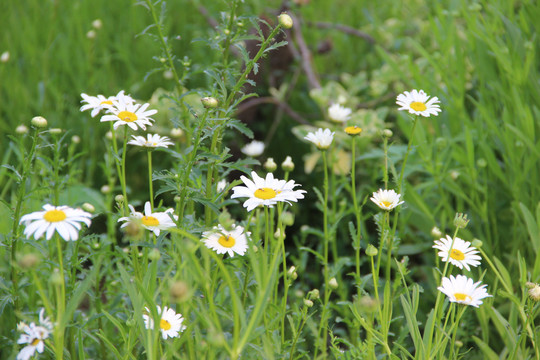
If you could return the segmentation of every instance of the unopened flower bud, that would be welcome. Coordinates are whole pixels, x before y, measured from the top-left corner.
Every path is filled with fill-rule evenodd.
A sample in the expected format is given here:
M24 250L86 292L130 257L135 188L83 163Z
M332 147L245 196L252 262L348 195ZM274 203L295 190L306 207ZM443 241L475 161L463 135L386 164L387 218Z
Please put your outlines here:
M487 161L483 158L481 158L477 160L477 166L481 168L485 168L487 165Z
M372 313L376 311L377 311L377 300L367 295L366 295L364 296L363 296L356 302L357 306L362 313Z
M26 254L20 259L18 263L21 268L24 269L30 269L35 267L39 264L40 260L40 259L36 254L30 253L31 254Z
M81 138L77 135L73 135L75 136L72 136L71 141L75 144L79 144L81 142Z
M177 195L176 195L173 200L175 201L173 202L179 203L181 200L181 196Z
M111 192L111 190L110 186L106 185L103 185L100 190L103 194L107 194Z
M458 340L457 339L454 343L457 348L460 348L464 346L462 345L464 345L462 341Z
M173 128L170 133L171 137L176 138L180 138L184 133L182 129L178 128Z
M43 128L47 127L48 123L47 121L44 117L40 116L37 116L32 118L31 123L34 127L39 128Z
M169 80L173 79L174 78L174 74L171 70L167 70L163 72L163 75L164 79Z
M111 140L113 139L113 135L111 131L107 131L105 135L106 139Z
M378 254L378 250L373 245L369 244L365 252L366 252L366 255L373 257L377 255Z
M285 160L281 165L282 169L287 172L290 172L294 170L295 165L292 160L291 156L287 156Z
M435 227L432 228L431 233L432 236L437 239L441 238L443 234L442 233L439 228L435 226Z
M117 203L123 203L124 201L124 196L121 194L119 194L114 197L116 198L114 198Z
M281 13L278 17L279 23L283 28L288 29L292 28L293 26L293 21L291 17L291 16L286 13Z
M50 131L49 132L52 134L60 134L62 133L62 129L58 128L52 128L48 130Z
M454 225L458 228L466 228L466 227L469 222L469 221L467 218L467 214L459 213L457 213L454 219Z
M16 134L22 134L20 135L28 133L28 127L23 124L20 124L22 125L17 126L15 130Z
M7 51L3 52L0 56L0 60L3 64L4 63L8 62L10 58L10 54L9 51Z
M62 285L63 281L63 276L64 275L60 274L59 269L54 269L54 270L50 278L51 284L58 286Z
M313 301L305 298L303 300L305 306L309 308L313 307L314 304Z
M182 302L188 299L189 295L189 289L187 283L183 281L175 281L175 282L171 284L169 291L170 296L173 302Z
M102 25L102 21L99 19L94 19L96 20L92 21L92 26L97 30L101 29Z
M319 299L320 295L320 293L318 289L312 289L308 294L309 299L314 300L315 300Z
M159 260L161 256L159 250L154 248L149 252L148 257L150 260L155 261Z
M82 205L82 209L90 213L96 212L95 211L95 207L91 204L86 202Z
M384 137L389 138L393 136L393 134L392 130L388 129L384 129L382 133Z
M483 243L480 239L476 239L476 238L471 242L472 246L473 246L477 248L481 248L483 244Z
M281 219L284 225L287 226L292 226L294 223L295 218L294 214L288 211L284 211L281 215Z
M228 29L224 29L224 33L225 35L229 35L230 34L230 30Z
M458 171L454 170L450 172L450 176L453 180L457 180L460 175L460 173Z
M297 276L296 268L295 266L291 266L287 272L288 276L294 280L296 280L298 275Z
M96 242L92 244L92 248L96 250L100 248L101 246L101 244L97 242Z
M86 33L86 37L91 40L96 38L97 34L94 30L90 30Z
M270 157L270 158L267 159L263 166L264 166L265 170L269 172L273 172L277 169L277 165L274 160L274 159Z
M535 284L535 286L528 290L528 293L531 299L535 301L540 301L540 286L537 284Z
M281 229L277 229L274 234L274 237L277 238L283 237L284 240L286 237L284 230L282 234Z
M338 283L335 277L334 277L329 280L329 284L330 288L335 289L339 288L338 287Z
M205 97L200 100L205 108L216 108L218 105L218 101L216 98L212 97Z

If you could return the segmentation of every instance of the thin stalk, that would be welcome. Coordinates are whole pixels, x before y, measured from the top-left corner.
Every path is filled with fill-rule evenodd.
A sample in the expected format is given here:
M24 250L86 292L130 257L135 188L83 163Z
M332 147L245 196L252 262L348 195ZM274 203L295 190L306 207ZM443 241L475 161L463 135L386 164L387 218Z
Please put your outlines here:
M454 329L452 336L450 351L450 353L448 359L451 360L453 357L453 352L455 347L457 331L458 329L460 320L466 309L466 305L462 305L460 306L464 307L457 312L457 317L455 320L453 325ZM456 355L456 359L459 358L459 350Z
M57 295L57 324L54 329L55 347L56 360L63 360L64 340L64 332L65 330L63 322L64 315L65 309L65 283L64 272L63 257L61 240L59 235L55 234L59 267L59 277L60 283L56 285Z
M148 172L149 190L150 200L152 211L154 210L154 199L153 190L152 171L152 152L150 148L147 150L148 160Z
M355 165L356 161L355 160L356 136L353 136L352 139L351 162L351 194L353 202L357 226L356 233L356 238L353 242L353 247L355 251L355 271L357 283L358 295L360 292L360 282L360 252L361 248L360 244L361 238L361 217L360 210L357 199L356 194L356 184L355 180L356 176Z
M296 332L296 336L294 338L290 352L290 355L289 360L293 360L294 353L297 342L307 319L307 314L308 310L307 306L304 306L302 310L302 316L298 328Z

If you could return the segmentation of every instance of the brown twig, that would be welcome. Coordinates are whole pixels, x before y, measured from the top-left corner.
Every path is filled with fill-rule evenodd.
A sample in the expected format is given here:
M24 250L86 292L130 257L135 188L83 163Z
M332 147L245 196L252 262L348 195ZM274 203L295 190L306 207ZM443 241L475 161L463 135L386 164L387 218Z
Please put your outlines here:
M299 49L300 58L302 67L307 77L310 89L322 88L315 71L313 70L311 58L312 59L311 53L304 40L301 30L301 23L300 19L290 12L289 13L295 25L293 28L293 35Z
M288 115L297 122L301 124L309 125L310 123L301 116L285 103L273 97L261 97L259 98L253 98L246 100L239 105L237 112L237 114L241 113L251 107L266 103L274 104L283 110Z

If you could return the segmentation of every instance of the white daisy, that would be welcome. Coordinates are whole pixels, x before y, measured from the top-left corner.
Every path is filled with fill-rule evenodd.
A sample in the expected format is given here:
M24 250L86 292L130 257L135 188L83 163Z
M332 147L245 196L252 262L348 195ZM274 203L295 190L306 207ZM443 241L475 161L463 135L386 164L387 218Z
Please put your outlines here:
M29 325L22 322L17 325L18 330L23 332L17 342L19 344L29 344L21 349L16 358L18 360L26 360L31 358L36 352L41 353L44 351L44 340L48 338L53 329L53 327L48 317L44 317L44 309L42 308L39 315L40 321L40 325L37 325L33 322Z
M308 135L303 138L309 141L316 145L320 150L325 150L329 148L333 140L334 133L329 129L324 129L320 128L315 132L311 132L307 134Z
M400 200L401 195L396 193L394 190L385 190L379 189L378 191L373 193L373 195L370 199L378 206L382 209L389 211L393 209L403 203L405 202Z
M219 181L216 186L216 190L217 192L221 192L225 190L228 184L227 180L225 179L223 179Z
M480 281L473 284L473 280L463 275L458 275L455 277L450 274L450 278L444 277L442 280L442 286L437 289L447 295L450 301L466 305L477 307L484 302L480 301L484 298L493 296L487 293L486 288L487 285L478 286L482 283Z
M210 249L214 250L219 254L228 253L232 258L236 252L239 255L244 255L248 247L247 240L243 227L232 224L233 229L230 231L225 230L221 225L214 227L213 230L204 232L202 236L204 244ZM247 234L250 235L249 231Z
M331 120L337 122L345 122L349 119L352 112L353 111L349 108L344 107L337 103L335 103L328 108L328 115Z
M107 110L112 114L102 116L100 122L115 121L114 125L114 129L116 129L121 125L127 125L132 129L136 131L139 127L146 131L146 125L151 126L153 119L149 116L156 114L158 110L146 110L149 105L148 103L142 104L135 104L132 98L126 95L120 94L113 101L113 106Z
M174 145L174 143L170 141L169 137L162 137L157 134L147 134L147 139L142 136L136 136L132 135L133 140L129 140L128 144L144 147L152 148L156 148L161 147L166 148L170 145Z
M446 262L451 261L449 262L461 269L464 267L469 271L471 271L469 265L474 266L478 266L480 263L481 257L477 255L480 252L468 242L456 237L452 246L452 237L446 234L446 238L442 238L438 240L435 240L435 244L431 247L441 250L437 254Z
M436 117L441 110L439 104L440 102L436 96L430 99L428 95L422 90L419 91L415 89L410 92L406 91L402 94L399 94L397 97L396 103L401 106L398 110L405 110L412 114L419 115L426 117L430 117L430 115L435 115Z
M248 156L255 157L260 156L264 151L265 147L264 142L255 140L244 146L241 150L244 154Z
M166 306L161 310L160 306L156 306L157 308L157 312L160 317L160 329L163 339L178 337L179 332L183 332L186 328L186 326L182 325L184 319L182 315L177 313L172 309ZM154 329L154 321L151 314L149 309L145 308L147 313L142 315L144 320L146 329Z
M87 110L92 109L91 116L94 117L102 110L106 110L112 107L114 97L110 97L106 98L105 96L101 95L94 96L90 96L84 93L81 93L82 100L81 103L87 103L82 105L80 109L81 112Z
M85 223L89 227L91 223L91 214L80 209L74 209L67 206L55 206L48 204L43 206L44 211L39 211L28 214L21 217L20 223L24 223L25 227L24 233L29 239L33 235L36 240L40 238L46 233L46 239L50 240L56 230L65 241L73 241L77 240L81 229L81 223Z
M136 211L132 205L128 205L131 211L131 215L128 217L123 217L118 220L118 222L126 222L120 227L123 228L128 226L130 222L135 221L139 223L148 230L153 231L156 236L159 236L161 230L165 230L176 227L175 222L171 219L171 215L175 221L178 220L178 216L173 214L174 209L170 208L164 212L152 212L150 201L146 201L144 208L144 215L141 213Z
M250 211L261 205L271 207L278 202L297 202L298 199L304 199L305 190L294 190L294 188L300 184L295 184L293 180L287 181L274 179L273 174L269 172L265 179L260 178L253 170L251 174L253 181L244 176L240 177L246 186L234 186L232 198L248 197L249 199L244 202L243 206Z

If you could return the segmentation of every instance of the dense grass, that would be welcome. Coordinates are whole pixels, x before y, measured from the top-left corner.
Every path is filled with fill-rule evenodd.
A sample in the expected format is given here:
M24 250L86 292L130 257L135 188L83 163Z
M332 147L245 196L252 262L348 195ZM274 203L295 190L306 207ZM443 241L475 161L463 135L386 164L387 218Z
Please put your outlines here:
M253 90L261 97L288 104L297 117L269 102L236 114L240 75L248 62L226 45L254 38L252 15L276 25L280 2L253 1L243 4L178 1L156 7L181 85L177 87L167 70L170 64L150 11L129 1L22 1L0 3L0 19L7 30L0 33L0 52L9 51L10 59L0 65L0 137L3 151L2 164L10 164L25 180L6 167L0 168L1 316L0 358L16 358L19 321L34 322L47 294L52 302L56 284L46 281L59 265L56 241L27 240L13 221L49 202L77 206L89 201L97 208L92 226L78 243L63 245L67 287L74 295L66 299L65 358L173 358L326 358L407 358L538 358L535 318L539 308L528 296L525 282L540 282L540 173L538 43L536 36L540 5L533 1L380 1L370 4L346 1L314 2L290 10L302 21L294 25L311 51L313 71L321 85L316 87L306 74L304 62L284 46L274 50L263 61ZM112 142L104 137L110 127L80 110L80 93L113 95L122 89L159 111L152 131L169 136L171 128L183 128L185 134L171 151L154 152L154 190L157 208L174 207L181 220L168 236L133 238L118 230L117 218L126 214L113 197L124 190L133 205L141 205L149 199L146 154L127 148L127 189L119 181ZM262 166L239 153L251 133L268 144L261 162L273 156L278 164L289 154L297 166L290 173L279 168L275 177L289 176L308 191L305 199L290 207L249 213L214 187L222 177L231 182L254 169L263 174ZM466 213L471 223L457 235L467 241L482 240L482 265L466 274L486 284L494 297L458 316L462 308L444 305L437 292L443 267L433 252L433 226L452 236L456 230L453 220L456 213ZM245 257L220 257L199 243L202 232L228 220L224 209L252 232L252 246ZM175 341L160 342L157 332L144 331L143 307L170 303L186 317L187 330ZM395 96L415 87L441 99L441 115L418 119L413 135L411 117L396 110ZM364 129L354 143L326 115L328 105L341 99L355 111L351 121ZM368 199L374 191L385 186L386 175L391 189L400 189L406 204L385 218ZM62 135L40 133L35 156L29 157L34 130L25 136L15 135L15 128L38 114L48 119L50 128L63 128ZM301 138L318 127L329 127L337 132L325 168L322 153ZM17 261L29 253L39 253L42 263L33 270L24 270L10 257L14 242L18 242ZM203 110L200 97L213 95L221 102L217 110ZM351 154L354 146L355 173L357 209L351 197ZM179 281L186 288L179 298L170 298L170 288ZM56 337L43 357L58 357ZM364 253L370 243L380 250L373 258ZM299 39L289 32L286 40L301 50ZM35 275L42 276L45 291L38 294ZM380 296L381 304L373 313L368 301ZM294 214L294 220L281 221L284 210ZM329 23L350 26L345 31L328 27ZM12 282L13 268L20 274L17 287ZM236 11L238 22L227 21L229 12ZM393 130L391 138L380 136L384 129ZM332 276L339 282L336 290L328 283ZM95 18L102 21L101 29L91 27ZM297 280L286 269L295 265ZM216 30L209 23L210 18L220 23ZM453 327L442 323L447 313ZM71 141L74 134L81 138L80 145ZM373 271L372 259L383 268ZM107 184L114 192L99 192ZM319 300L310 290L320 289ZM246 127L231 120L240 117ZM149 254L157 248L159 259ZM253 46L250 58L259 50Z

